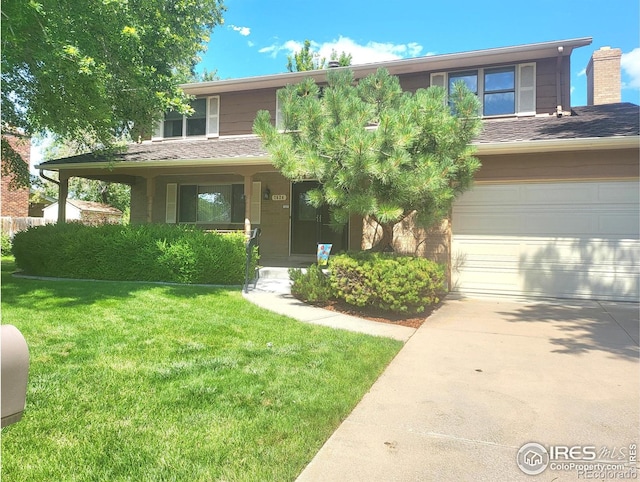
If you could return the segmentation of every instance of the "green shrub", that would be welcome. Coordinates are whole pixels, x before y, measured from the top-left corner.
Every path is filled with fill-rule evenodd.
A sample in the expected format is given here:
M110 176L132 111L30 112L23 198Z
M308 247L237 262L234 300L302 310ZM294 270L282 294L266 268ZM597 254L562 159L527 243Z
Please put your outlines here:
M289 274L292 281L291 292L293 296L306 302L322 304L327 302L331 297L331 288L328 278L319 266L314 264L305 271L293 268L289 269Z
M424 258L394 255L386 253L358 253L354 254L341 254L332 257L330 264L330 283L334 294L337 298L357 307L374 307L388 311L410 313L420 313L430 306L438 303L445 292L445 281L444 266Z
M3 256L9 255L11 252L12 244L10 236L6 233L2 232L0 238L0 251Z
M137 281L158 281L230 285L243 283L244 279L246 255L244 234L240 233L225 234L207 233L192 227L156 224L142 225L108 225L91 227L76 223L60 224L40 226L15 234L13 249L17 266L27 274L70 278ZM252 255L253 268L257 263L257 250Z

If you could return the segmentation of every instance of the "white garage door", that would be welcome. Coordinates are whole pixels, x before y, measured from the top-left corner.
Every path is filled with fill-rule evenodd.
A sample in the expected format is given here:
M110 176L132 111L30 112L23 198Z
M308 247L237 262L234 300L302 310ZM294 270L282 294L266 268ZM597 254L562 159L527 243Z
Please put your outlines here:
M623 182L575 182L478 185L466 193L456 202L453 210L452 277L453 289L463 294L534 296L638 301L640 294L639 190L637 181Z

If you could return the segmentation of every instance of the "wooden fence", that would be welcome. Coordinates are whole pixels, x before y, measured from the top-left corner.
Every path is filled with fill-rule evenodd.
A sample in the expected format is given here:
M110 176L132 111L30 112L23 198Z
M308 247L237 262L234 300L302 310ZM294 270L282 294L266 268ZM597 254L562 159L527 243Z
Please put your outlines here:
M39 217L13 217L1 216L1 232L7 234L12 238L16 232L22 231L34 226L38 226L54 222L53 220L49 220Z

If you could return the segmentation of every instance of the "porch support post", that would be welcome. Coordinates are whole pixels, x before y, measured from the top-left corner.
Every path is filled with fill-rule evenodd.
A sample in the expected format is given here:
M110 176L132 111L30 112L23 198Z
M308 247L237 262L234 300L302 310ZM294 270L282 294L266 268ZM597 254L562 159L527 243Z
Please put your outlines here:
M252 193L253 180L253 176L249 175L244 175L244 185L245 207L245 221L244 223L245 235L249 236L251 232L251 213L252 197L261 195L258 193Z
M153 223L153 205L155 189L155 177L150 176L146 178L147 193L146 191L147 197L147 223Z
M64 174L61 171L59 174L59 181L58 186L59 190L58 195L58 214L57 223L66 223L66 204L68 196L69 176Z

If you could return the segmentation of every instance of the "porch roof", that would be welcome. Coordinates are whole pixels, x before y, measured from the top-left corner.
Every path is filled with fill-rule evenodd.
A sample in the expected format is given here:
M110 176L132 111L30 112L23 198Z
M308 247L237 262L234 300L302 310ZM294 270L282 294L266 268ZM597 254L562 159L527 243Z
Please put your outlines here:
M525 152L540 152L589 149L598 147L603 149L636 148L640 145L640 106L629 103L574 107L569 115L561 117L551 116L518 118L488 119L483 122L484 130L474 143L478 148L477 154L483 155ZM92 154L85 154L52 160L39 164L36 168L47 170L60 170L90 167L147 167L236 164L270 164L268 154L257 136L237 136L217 139L150 141L129 145L127 151L108 157Z

